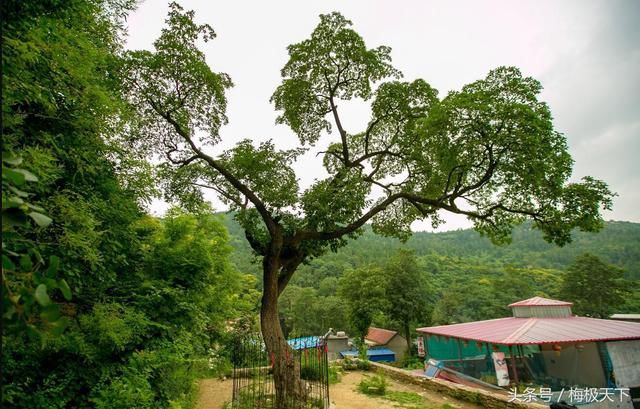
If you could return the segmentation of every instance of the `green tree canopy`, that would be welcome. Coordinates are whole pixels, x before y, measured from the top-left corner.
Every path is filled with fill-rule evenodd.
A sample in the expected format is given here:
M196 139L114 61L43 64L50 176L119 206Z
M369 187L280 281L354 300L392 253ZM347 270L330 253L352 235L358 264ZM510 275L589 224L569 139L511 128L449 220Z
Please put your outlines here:
M603 262L597 257L590 254L583 254L577 258L567 271L562 280L559 295L562 299L574 303L573 312L580 315L586 315L599 318L607 318L625 303L625 298L631 294L631 282L624 279L624 271L618 267Z
M412 352L412 324L429 325L430 321L431 310L430 306L434 296L425 275L418 266L418 262L413 252L402 250L394 255L385 266L385 274L387 278L385 283L386 305L385 311L389 319L397 322L399 327L407 340L408 352Z
M435 226L442 221L437 212L442 210L465 215L474 221L477 229L498 241L507 241L512 226L530 218L550 242L566 244L574 227L593 232L601 227L600 209L611 206L611 194L604 183L589 177L578 183L567 183L573 165L563 135L554 130L548 105L538 99L541 84L512 67L501 67L490 72L487 77L439 99L435 90L424 81L402 82L400 72L392 66L389 47L367 48L362 38L351 28L351 22L337 13L324 15L309 39L289 47L289 60L282 71L283 81L271 98L281 115L277 121L290 125L303 145L313 146L324 133L335 129L339 140L322 153L328 176L300 192L291 164L303 150L278 151L270 141L257 146L246 140L217 158L207 154L201 146L219 142L218 128L226 122L224 90L232 85L227 75L213 72L196 46L197 38L210 39L215 35L209 26L194 24L192 12L185 12L174 3L160 38L154 43L155 51L129 52L127 90L140 118L139 141L151 151L167 156L167 178L178 178L180 183L169 184L177 198L194 198L183 194L190 188L212 187L238 214L255 250L264 256L276 229L287 237L286 244L299 259L315 255L320 248L339 244L343 236L353 234L369 220L377 232L405 237L413 220L430 219ZM337 102L356 98L372 101L371 122L360 132L347 132L342 125Z
M338 291L339 296L346 301L348 315L352 328L355 332L355 335L363 341L376 316L386 309L388 301L386 298L385 289L386 279L383 269L371 266L369 267L363 267L347 271L340 280Z

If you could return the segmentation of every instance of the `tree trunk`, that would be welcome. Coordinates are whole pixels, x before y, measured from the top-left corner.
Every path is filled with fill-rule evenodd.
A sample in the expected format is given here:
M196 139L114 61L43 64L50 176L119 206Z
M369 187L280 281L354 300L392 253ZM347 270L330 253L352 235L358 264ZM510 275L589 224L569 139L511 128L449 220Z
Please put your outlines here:
M407 350L407 356L410 357L412 356L412 346L411 337L410 324L409 322L405 322L404 326L404 330L408 349Z
M299 405L307 401L306 384L300 378L300 363L295 357L294 351L288 344L281 327L278 312L278 273L280 266L280 259L266 256L263 262L264 274L264 288L261 306L261 330L273 369L275 392L275 402L273 407L279 409L286 409L303 407Z

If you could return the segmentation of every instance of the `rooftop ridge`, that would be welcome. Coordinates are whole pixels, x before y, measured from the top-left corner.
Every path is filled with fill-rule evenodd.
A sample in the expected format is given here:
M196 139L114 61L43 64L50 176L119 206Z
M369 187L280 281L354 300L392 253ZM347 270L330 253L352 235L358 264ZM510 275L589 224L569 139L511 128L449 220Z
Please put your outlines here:
M541 297L540 296L536 296L528 299L523 300L512 303L508 305L509 307L530 306L572 306L574 303L570 302Z
M537 321L537 318L532 317L527 319L527 321L520 327L504 339L504 342L509 344L515 342L523 335L527 333L529 329L535 325Z

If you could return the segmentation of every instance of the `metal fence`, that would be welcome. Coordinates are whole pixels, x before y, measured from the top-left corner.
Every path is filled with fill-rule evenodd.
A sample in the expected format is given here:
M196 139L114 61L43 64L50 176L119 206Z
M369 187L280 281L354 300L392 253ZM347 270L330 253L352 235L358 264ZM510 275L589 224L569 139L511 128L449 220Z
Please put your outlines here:
M319 337L307 337L289 341L290 348L284 352L288 358L293 357L296 363L295 373L285 375L300 381L300 386L295 393L289 393L281 396L276 403L276 391L274 381L273 370L276 360L286 358L276 356L268 353L262 336L254 334L249 335L245 334L235 338L232 356L233 369L233 388L232 409L324 409L329 407L329 399L327 345L324 339Z

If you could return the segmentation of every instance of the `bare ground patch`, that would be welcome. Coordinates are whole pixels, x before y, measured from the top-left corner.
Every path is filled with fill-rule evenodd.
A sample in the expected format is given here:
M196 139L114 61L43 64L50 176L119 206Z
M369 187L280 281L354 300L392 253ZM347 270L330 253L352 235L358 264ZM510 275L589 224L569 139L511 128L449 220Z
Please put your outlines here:
M385 409L410 408L416 409L439 408L446 404L452 408L470 409L472 408L481 408L470 403L458 401L432 392L426 391L418 386L403 384L389 378L387 378L388 386L388 391L395 392L404 392L415 393L425 400L420 403L408 403L402 404L396 401L391 401L382 397L374 397L365 395L357 391L357 386L364 376L372 374L355 371L353 372L347 372L343 377L340 383L331 386L330 391L330 395L331 401L335 403L336 409L372 409L376 408Z
M371 374L358 371L346 372L338 384L330 385L330 398L336 409L397 409L401 408L424 409L441 408L446 405L451 408L470 409L480 408L480 406L460 401L431 392L414 385L403 384L388 378L388 390L394 392L406 392L405 396L418 394L424 400L420 402L402 403L386 399L382 397L373 397L365 395L357 391L357 386L364 376ZM222 409L224 402L231 401L232 387L232 380L206 379L200 381L200 386L197 409Z

